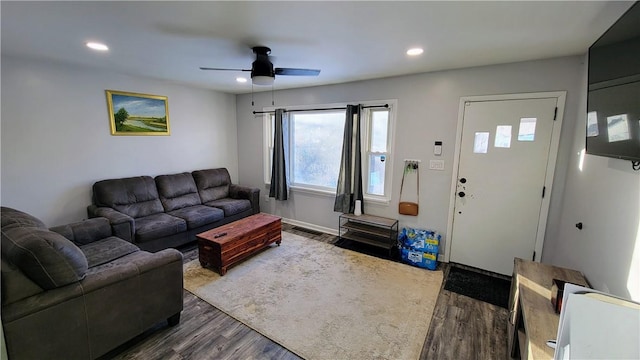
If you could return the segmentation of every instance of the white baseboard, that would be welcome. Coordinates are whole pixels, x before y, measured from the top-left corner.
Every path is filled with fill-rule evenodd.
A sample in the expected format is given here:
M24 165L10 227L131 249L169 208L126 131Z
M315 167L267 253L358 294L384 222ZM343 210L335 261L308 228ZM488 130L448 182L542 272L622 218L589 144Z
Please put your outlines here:
M299 226L308 229L312 230L329 234L334 236L338 236L338 231L335 229L325 227L292 219L282 218L282 222L284 222L295 226Z

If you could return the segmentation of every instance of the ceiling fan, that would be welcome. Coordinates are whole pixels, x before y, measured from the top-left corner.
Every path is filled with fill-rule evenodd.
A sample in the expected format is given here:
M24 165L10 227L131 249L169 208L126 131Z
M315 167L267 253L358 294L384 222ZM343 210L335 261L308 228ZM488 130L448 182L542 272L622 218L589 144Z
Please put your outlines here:
M257 46L252 48L254 54L256 54L256 59L252 64L251 69L238 69L220 68L200 67L201 70L212 70L235 71L246 71L251 72L251 77L253 85L272 85L276 75L303 76L317 76L321 70L313 69L287 68L274 68L269 55L272 49L262 46Z

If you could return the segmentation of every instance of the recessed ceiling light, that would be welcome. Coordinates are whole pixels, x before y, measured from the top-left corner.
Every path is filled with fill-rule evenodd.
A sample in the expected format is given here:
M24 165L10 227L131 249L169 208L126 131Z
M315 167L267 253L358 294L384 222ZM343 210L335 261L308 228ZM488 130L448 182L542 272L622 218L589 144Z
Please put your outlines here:
M421 48L412 48L408 50L407 50L406 54L412 56L414 56L422 54L425 51Z
M237 82L242 83L246 83L247 81L247 79L243 77L237 77L236 80Z
M109 50L108 46L102 43L94 42L87 42L86 45L88 47L91 49L99 51L107 51Z

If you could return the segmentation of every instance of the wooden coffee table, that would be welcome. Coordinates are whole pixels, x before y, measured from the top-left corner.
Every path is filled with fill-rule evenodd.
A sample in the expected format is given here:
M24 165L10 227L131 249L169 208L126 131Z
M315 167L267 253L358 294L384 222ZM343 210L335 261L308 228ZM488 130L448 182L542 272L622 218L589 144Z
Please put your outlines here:
M218 271L220 275L225 275L227 268L252 255L273 243L280 245L281 241L281 218L265 213L259 213L196 235L198 240L199 260L202 267L212 268Z

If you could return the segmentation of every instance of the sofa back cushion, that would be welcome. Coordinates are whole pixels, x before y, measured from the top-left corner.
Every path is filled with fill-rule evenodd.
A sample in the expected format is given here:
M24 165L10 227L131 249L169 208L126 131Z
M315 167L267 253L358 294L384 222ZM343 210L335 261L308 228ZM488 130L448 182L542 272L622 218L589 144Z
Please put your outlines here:
M4 207L0 207L0 213L1 229L6 230L16 227L25 227L46 228L46 226L43 222L29 214L23 212L12 208Z
M132 217L137 218L164 212L162 204L160 200L154 179L149 176L141 176L137 177L103 180L95 183L93 187L95 205L99 207L109 207Z
M201 200L196 187L196 184L191 173L186 172L178 174L164 175L157 176L155 179L161 203L167 212L187 207L201 204Z
M229 196L229 188L231 183L230 176L226 168L220 168L216 169L211 169L199 170L192 172L202 203L205 203L227 197Z
M43 289L52 289L81 280L85 277L88 267L87 259L79 248L69 240L59 234L46 229L31 227L14 227L7 229L2 229L1 248L2 257L21 270L26 276Z

